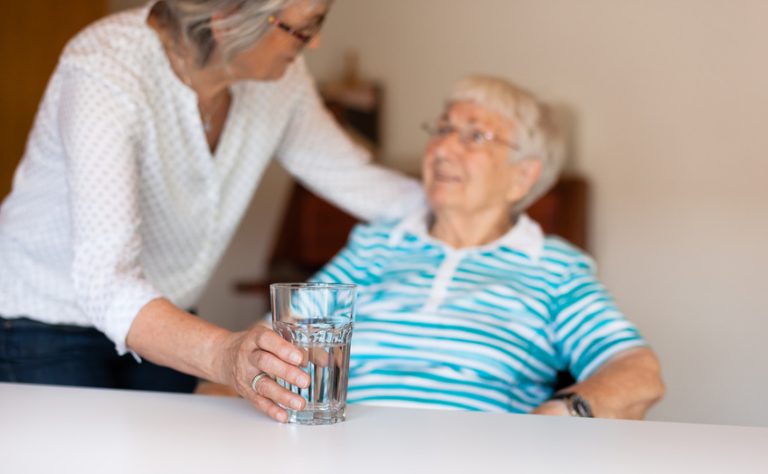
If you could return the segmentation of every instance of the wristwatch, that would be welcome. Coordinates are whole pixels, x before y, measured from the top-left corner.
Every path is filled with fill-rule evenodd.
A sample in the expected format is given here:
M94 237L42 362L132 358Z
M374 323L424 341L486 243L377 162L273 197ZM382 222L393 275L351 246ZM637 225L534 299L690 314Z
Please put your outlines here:
M575 392L566 392L562 393L558 393L551 397L550 400L562 400L566 405L568 411L571 416L586 417L594 417L593 412L589 403L589 402Z

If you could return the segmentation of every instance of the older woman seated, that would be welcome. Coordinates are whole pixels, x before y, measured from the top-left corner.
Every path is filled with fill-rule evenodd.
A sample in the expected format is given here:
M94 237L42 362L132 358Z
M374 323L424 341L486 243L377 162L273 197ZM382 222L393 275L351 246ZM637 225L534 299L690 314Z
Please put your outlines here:
M345 248L312 280L317 281L354 283L360 286L350 365L348 402L419 407L607 417L640 418L663 393L658 361L636 329L618 310L609 294L596 278L594 264L588 256L559 238L544 236L540 227L523 212L554 183L560 170L560 141L544 107L533 96L500 78L471 77L457 84L441 117L425 128L431 136L421 170L430 208L399 222L357 226ZM568 370L578 382L555 394L557 373Z

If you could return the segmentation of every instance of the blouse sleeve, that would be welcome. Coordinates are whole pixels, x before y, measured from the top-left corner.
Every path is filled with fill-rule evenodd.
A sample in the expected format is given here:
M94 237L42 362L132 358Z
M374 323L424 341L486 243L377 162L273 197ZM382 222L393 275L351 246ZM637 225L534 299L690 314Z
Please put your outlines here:
M288 171L314 191L361 219L371 221L380 219L389 220L403 217L423 205L424 199L420 184L415 180L394 171L372 164L369 154L350 140L325 108L304 65L300 62L299 96L294 105L291 119L278 151L278 158Z
M568 367L578 381L584 380L611 357L629 348L647 345L640 335L636 327L624 317L605 288L595 277L594 268L591 264L576 266L560 285L557 296L554 323L555 345L563 365Z
M73 68L62 72L61 101L59 111L60 134L67 160L67 181L69 188L73 249L72 277L78 303L93 325L115 343L117 352L122 355L127 351L125 340L131 324L141 308L160 294L144 277L140 260L142 245L140 231L138 147L136 138L138 130L138 109L128 97L102 79L90 76Z

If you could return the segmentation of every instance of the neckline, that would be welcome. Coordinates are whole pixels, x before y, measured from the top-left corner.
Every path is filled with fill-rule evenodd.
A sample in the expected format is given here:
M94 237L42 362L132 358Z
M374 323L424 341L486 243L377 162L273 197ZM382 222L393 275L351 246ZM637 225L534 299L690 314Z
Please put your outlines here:
M148 23L152 3L149 3L143 10L141 17L141 24L147 34L151 39L155 59L159 62L164 73L171 76L171 79L177 89L181 90L185 95L190 96L197 102L197 93L179 77L173 69L170 59L167 54L163 43L158 32Z
M446 253L455 254L463 254L498 250L503 246L523 253L534 260L538 260L544 247L544 234L540 226L525 213L520 214L514 226L496 240L482 245L457 249L434 237L428 231L428 221L431 210L425 207L400 221L391 232L389 242L392 246L400 243L406 234L411 234L420 240L441 247Z
M166 77L172 84L173 91L180 93L193 111L196 121L194 134L196 140L201 141L209 160L220 162L219 156L223 147L226 146L227 138L230 134L229 130L232 126L232 120L239 103L238 96L239 89L238 84L233 84L228 88L231 97L229 109L216 145L212 150L209 144L203 118L200 113L197 93L176 74L158 32L148 23L152 2L142 8L140 17L142 26L147 35L151 38L153 56Z

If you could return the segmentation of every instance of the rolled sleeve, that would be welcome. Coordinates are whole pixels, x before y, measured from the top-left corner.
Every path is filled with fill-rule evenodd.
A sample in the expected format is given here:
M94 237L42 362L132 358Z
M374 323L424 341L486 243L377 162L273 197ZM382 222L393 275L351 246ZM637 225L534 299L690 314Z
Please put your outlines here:
M555 346L563 365L567 367L579 382L588 377L605 362L615 355L628 349L647 345L634 325L624 317L605 288L595 277L593 267L577 267L567 276L559 287L554 322Z
M69 188L73 249L72 278L79 306L92 324L114 342L118 353L127 353L126 337L134 319L143 306L161 295L144 276L141 264L141 216L139 203L140 179L137 142L138 114L136 107L126 94L102 80L89 76L81 71L65 71L60 112L61 136L67 159L67 181Z
M140 278L136 278L131 281L118 282L116 286L118 290L105 314L102 322L96 327L114 342L117 353L122 355L129 351L125 341L130 328L133 321L142 308L149 302L162 296L151 284Z

